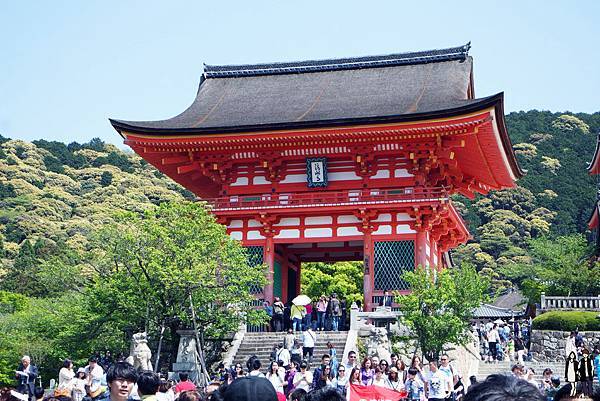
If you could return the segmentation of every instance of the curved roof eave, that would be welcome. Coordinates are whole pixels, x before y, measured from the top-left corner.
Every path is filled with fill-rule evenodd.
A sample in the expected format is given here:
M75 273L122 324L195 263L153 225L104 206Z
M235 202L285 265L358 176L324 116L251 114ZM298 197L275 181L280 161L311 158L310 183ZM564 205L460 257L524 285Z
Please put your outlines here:
M600 154L600 134L599 132L594 153L592 160L588 163L587 169L589 174L591 175L596 174L600 174L599 158Z
M234 133L243 132L254 132L270 130L277 130L311 128L318 128L334 126L403 122L424 120L438 118L451 117L484 109L503 101L503 92L488 97L466 101L464 105L443 109L418 113L380 116L357 117L312 121L299 121L279 123L214 127L206 127L170 128L149 126L149 122L128 121L109 118L111 125L119 132L125 131L131 133L166 135L176 136L193 133L200 134Z
M192 134L230 134L244 132L253 132L333 127L339 126L412 122L441 118L449 118L475 112L494 107L501 140L511 169L516 179L520 178L525 174L518 164L505 124L503 106L504 92L500 93L491 96L466 102L465 104L457 107L418 113L396 115L348 118L331 120L305 121L224 127L206 128L165 128L149 127L137 122L109 119L113 127L120 133L127 132L127 133L174 137Z
M495 105L496 120L498 121L498 127L501 139L503 145L512 171L516 179L518 179L524 176L525 172L519 165L506 127L504 115L504 104L503 100L504 94L505 93L501 92L495 96L499 96Z

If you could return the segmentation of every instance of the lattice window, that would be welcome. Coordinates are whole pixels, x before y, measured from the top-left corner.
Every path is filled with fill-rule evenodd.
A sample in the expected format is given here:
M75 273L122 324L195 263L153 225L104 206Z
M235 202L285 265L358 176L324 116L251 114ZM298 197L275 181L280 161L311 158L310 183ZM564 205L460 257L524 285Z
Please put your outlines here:
M374 290L405 290L409 288L408 284L401 278L402 274L406 271L410 271L414 270L414 241L411 240L407 241L378 241L374 243Z
M246 249L247 258L249 266L252 267L263 266L263 260L264 252L262 246L247 246ZM258 285L252 285L250 288L250 293L254 294L258 294L263 292L263 288Z

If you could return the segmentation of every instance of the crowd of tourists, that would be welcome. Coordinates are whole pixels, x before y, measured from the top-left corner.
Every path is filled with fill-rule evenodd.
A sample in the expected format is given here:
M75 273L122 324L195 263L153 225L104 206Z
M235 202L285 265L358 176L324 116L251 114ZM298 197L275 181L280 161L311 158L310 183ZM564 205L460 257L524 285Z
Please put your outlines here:
M272 305L266 300L263 306L265 311L270 318L270 323L267 330L278 332L285 331L291 329L298 332L305 330L310 327L316 331L335 331L346 330L347 326L347 305L345 300L339 299L336 293L333 293L329 296L323 295L316 301L309 302L305 305L295 304L291 302L284 304L279 297L275 297Z
M532 359L529 354L530 342L530 323L526 320L511 320L507 322L500 320L481 323L473 328L478 334L480 345L480 351L482 360L489 363L493 363L504 360L517 361L522 364L524 361Z
M541 380L536 380L534 371L517 362L513 366L509 375L492 375L479 384L474 376L469 378L469 391L465 392L465 384L447 354L443 354L438 362L431 361L425 365L416 354L407 365L400 356L392 354L390 360L368 357L358 360L357 352L349 351L346 363L340 362L332 345L329 353L321 356L315 366L305 359L281 359L283 347L279 347L266 367L256 356L250 357L243 367L241 363L229 368L221 364L208 385L200 390L186 373L180 373L178 382L162 379L154 372L137 370L130 363L120 360L114 363L103 360L108 368L106 372L95 356L90 358L87 365L74 371L73 363L66 359L58 374L58 385L50 391L34 386L37 369L25 355L17 371L18 391L0 390L0 401L256 401L344 401L350 399L350 386L355 385L365 388L372 386L388 389L397 393L399 401L448 401L523 400L546 401L570 399L576 395L579 399L600 400L591 385L586 389L580 369L594 371L583 363L590 357L586 348L582 347L579 363L575 365L576 377L561 384L561 377L548 368L543 371ZM596 355L597 359L593 362L596 367L600 364L600 355Z
M237 364L229 370L222 367L219 381L230 383L241 377L265 377L273 386L277 393L283 394L289 400L302 400L311 392L326 388L335 389L344 400L348 395L350 385L354 384L362 386L378 386L398 392L398 399L411 400L432 400L443 399L460 400L464 393L462 378L451 364L448 355L443 355L439 362L431 362L425 367L418 356L414 356L409 365L393 353L389 361L375 357L366 357L358 361L356 352L350 351L347 356L347 362L342 364L338 360L335 353L323 354L315 368L311 370L311 363L306 359L299 361L278 358L270 361L264 374L262 361L255 357L251 357L244 366ZM279 349L277 355L282 355Z

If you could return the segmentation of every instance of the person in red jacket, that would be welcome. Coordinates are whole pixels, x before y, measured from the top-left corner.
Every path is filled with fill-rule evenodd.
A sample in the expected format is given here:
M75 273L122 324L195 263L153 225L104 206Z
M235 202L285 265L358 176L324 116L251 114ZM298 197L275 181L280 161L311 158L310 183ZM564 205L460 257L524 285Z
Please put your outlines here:
M179 373L180 382L175 386L175 394L178 394L183 391L195 391L196 387L194 383L189 380L189 376L188 373L180 372L182 373Z

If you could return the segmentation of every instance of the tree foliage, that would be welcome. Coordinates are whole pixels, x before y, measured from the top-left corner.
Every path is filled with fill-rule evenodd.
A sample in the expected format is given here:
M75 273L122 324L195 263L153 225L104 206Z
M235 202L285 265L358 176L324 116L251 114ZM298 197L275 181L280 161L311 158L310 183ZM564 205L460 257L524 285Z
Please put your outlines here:
M94 257L97 274L88 294L93 300L96 313L110 315L110 319L122 326L128 325L136 329L155 330L160 327L170 327L174 330L192 324L190 312L190 295L193 301L199 330L209 338L218 338L225 333L236 330L241 321L256 325L264 321L264 314L253 309L249 304L254 299L249 290L253 284L263 287L265 283L265 270L248 266L245 250L239 243L228 236L224 226L217 224L213 216L199 203L171 202L141 213L127 213L100 233L97 244L97 252Z
M428 360L437 360L439 353L443 351L446 344L464 345L470 340L468 336L469 327L473 312L486 298L489 282L479 274L473 266L464 264L457 268L438 272L423 268L419 268L412 272L405 272L404 280L409 283L412 290L410 294L397 296L402 314L401 320L414 334L417 338L419 347Z
M362 302L363 297L362 293L363 287L363 262L339 262L332 264L319 262L317 263L306 263L302 264L301 277L301 292L316 300L322 295L329 295L336 293L339 299L343 299L347 301L348 308L353 301L359 300Z
M590 248L583 236L574 234L569 236L562 236L555 239L551 239L544 237L536 239L530 241L529 246L531 258L527 263L507 263L500 268L500 272L522 289L523 293L532 303L539 302L541 292L551 295L584 296L596 296L600 291L600 266L597 262L590 265L589 260Z

